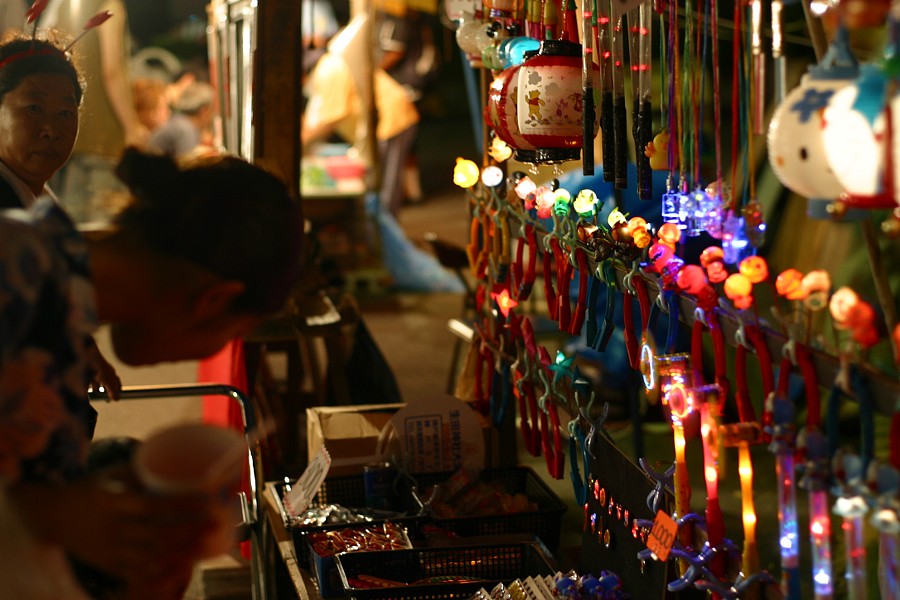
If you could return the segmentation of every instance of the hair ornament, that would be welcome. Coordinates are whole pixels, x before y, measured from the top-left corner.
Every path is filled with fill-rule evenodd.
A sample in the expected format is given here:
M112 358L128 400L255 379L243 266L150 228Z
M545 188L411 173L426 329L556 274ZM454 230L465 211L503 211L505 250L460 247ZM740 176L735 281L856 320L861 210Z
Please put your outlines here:
M114 15L108 11L100 11L90 18L85 24L82 30L76 38L63 49L63 52L68 52L72 47L76 43L89 31L101 25Z
M32 33L32 40L34 40L36 36L37 22L39 18L46 8L50 0L35 0L26 13L27 24L33 24Z

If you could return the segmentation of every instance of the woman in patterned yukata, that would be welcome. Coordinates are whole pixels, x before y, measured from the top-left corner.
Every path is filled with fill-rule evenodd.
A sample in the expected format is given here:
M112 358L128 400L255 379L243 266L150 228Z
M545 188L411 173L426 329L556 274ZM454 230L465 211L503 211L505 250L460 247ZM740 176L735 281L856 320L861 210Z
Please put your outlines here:
M109 324L114 352L126 364L142 365L210 356L231 339L242 335L282 307L297 276L302 229L298 208L279 179L235 157L210 157L179 167L170 159L127 149L116 172L129 189L132 202L115 218L108 230L83 235L38 183L55 170L45 163L64 159L66 145L49 143L56 136L73 136L77 125L77 84L66 76L49 75L21 110L20 119L49 122L41 126L53 131L21 170L0 156L37 197L28 209L0 210L0 598L89 598L73 575L70 561L100 571L119 583L115 598L181 598L204 538L213 528L205 498L155 496L140 490L126 466L114 472L85 473L85 465L94 415L87 398L92 332L99 323ZM13 135L18 124L7 95L0 103L0 139ZM21 51L51 57L60 50L36 44Z
M79 125L78 108L81 100L83 83L69 55L62 53L54 42L36 39L13 33L0 44L0 208L28 208L42 195L56 196L46 183L67 161L72 151ZM92 345L89 351L91 364L94 369L93 382L105 388L112 399L117 399L122 384L113 367L102 356L96 346Z

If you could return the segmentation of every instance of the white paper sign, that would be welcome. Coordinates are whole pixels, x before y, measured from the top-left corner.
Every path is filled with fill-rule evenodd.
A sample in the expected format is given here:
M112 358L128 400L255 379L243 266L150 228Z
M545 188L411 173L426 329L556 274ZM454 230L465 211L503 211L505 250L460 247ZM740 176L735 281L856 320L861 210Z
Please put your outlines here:
M485 452L483 432L477 416L467 404L449 396L437 398L421 398L409 403L395 414L389 425L399 439L401 453L411 473L454 471L464 466L479 469L485 466Z
M285 510L292 516L296 516L306 510L315 495L318 491L326 477L331 464L331 458L324 445L323 445L309 463L306 469L284 498Z

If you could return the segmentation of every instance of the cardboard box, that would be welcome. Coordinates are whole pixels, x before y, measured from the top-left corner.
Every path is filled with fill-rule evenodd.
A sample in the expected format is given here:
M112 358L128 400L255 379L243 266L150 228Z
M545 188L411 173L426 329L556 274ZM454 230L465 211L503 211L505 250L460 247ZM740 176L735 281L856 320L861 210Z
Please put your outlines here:
M313 407L307 408L307 433L308 455L313 457L323 444L331 456L331 465L327 477L336 477L362 475L364 465L383 459L378 452L379 436L382 430L399 410L408 406L407 404L382 404L372 405ZM482 430L484 441L484 467L495 466L497 451L493 446L495 438L490 421L477 411L473 411Z
M377 453L379 435L382 429L396 412L406 404L379 404L381 405L325 406L307 408L307 434L308 456L313 456L324 444L331 457L331 466L328 473L329 477L347 476L361 474L364 466L381 458Z

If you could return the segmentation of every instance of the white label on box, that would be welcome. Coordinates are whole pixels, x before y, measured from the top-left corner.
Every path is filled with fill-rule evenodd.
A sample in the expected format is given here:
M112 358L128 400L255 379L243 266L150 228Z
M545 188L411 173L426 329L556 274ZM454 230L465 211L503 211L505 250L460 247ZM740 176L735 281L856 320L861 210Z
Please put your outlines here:
M321 486L327 475L331 462L331 457L323 444L303 473L284 498L285 508L290 516L295 516L305 511Z

